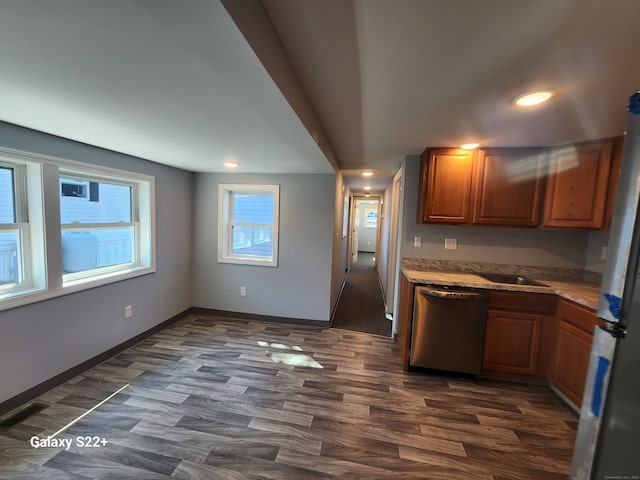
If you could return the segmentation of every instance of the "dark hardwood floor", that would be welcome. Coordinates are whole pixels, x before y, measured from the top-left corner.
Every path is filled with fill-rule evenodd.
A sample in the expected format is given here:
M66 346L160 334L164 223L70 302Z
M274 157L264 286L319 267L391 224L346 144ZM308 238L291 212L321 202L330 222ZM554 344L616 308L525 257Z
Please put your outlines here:
M395 345L390 339L355 332L201 316L188 317L35 400L49 406L8 430L0 430L0 479L278 479L473 479L514 480L568 479L577 418L546 387L403 373ZM125 385L129 386L55 437L72 441L69 447L35 448L29 443L32 436L45 439ZM79 445L85 437L108 442L91 448Z

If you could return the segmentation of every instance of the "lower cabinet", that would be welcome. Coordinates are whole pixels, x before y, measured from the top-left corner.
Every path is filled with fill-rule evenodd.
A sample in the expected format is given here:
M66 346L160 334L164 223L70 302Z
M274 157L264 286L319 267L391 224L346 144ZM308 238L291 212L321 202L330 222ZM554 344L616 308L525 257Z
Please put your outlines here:
M489 309L487 317L483 358L483 370L546 377L548 371L549 359L553 346L553 316L556 306L556 297L551 295L499 291L489 293Z
M594 311L555 295L501 291L489 291L489 297L483 356L483 371L532 376L547 380L574 405L580 408L590 357L594 327L604 322L597 318ZM413 309L414 284L401 274L399 314L397 329L397 343L404 371L409 371L409 350Z
M396 341L403 366L403 371L407 372L409 368L409 348L410 342L413 312L414 292L415 284L409 281L404 274L400 274L400 281L399 304L398 311L397 334Z
M541 315L524 313L512 312L488 311L485 338L485 346L483 358L483 369L520 374L535 375L536 371L538 348L539 350L541 324L543 320Z
M554 386L579 408L581 406L592 344L594 327L600 322L593 311L561 298L559 302L556 317L557 324L556 329L556 340L549 377L550 383Z

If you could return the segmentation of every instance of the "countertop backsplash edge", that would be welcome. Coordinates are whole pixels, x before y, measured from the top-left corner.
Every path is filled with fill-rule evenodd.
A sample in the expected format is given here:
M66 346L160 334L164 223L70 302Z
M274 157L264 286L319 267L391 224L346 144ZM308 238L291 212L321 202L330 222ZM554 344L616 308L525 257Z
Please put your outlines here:
M544 267L536 266L460 261L416 258L403 258L400 267L417 270L468 273L492 273L513 274L540 279L553 279L560 280L581 281L598 284L602 283L602 274L597 272L575 268Z

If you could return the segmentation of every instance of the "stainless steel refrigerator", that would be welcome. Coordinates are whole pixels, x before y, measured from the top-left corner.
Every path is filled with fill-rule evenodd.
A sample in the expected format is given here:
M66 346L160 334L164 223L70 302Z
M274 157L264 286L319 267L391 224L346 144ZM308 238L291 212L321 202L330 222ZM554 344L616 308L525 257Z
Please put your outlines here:
M630 97L627 127L623 149L619 181L609 239L607 261L603 278L597 315L606 321L606 328L596 328L580 415L570 479L575 480L623 480L640 479L640 273L638 262L640 247L640 91Z

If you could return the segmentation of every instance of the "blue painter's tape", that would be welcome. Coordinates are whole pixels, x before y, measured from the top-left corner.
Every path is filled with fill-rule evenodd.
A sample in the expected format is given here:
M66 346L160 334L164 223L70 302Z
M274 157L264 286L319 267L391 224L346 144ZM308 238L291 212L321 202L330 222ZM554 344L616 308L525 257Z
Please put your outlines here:
M631 113L636 114L640 114L640 92L635 92L629 99L629 106L628 108Z
M603 399L605 378L609 368L611 361L603 356L599 356L597 366L595 378L594 387L591 404L591 412L596 417L600 417Z
M617 296L609 294L604 294L604 296L607 301L609 306L609 310L615 319L618 320L620 319L621 302L621 298Z

